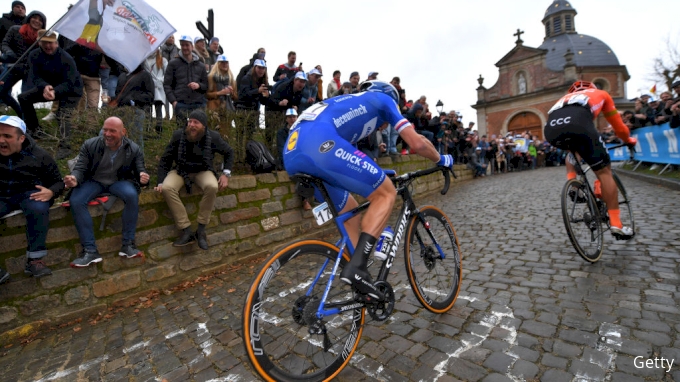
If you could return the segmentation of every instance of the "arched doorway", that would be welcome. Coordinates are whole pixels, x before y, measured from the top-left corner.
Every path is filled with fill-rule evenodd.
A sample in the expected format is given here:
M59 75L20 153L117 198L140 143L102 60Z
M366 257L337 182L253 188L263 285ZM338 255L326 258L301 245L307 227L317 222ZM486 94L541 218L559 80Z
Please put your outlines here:
M542 141L543 137L543 126L541 120L539 116L531 112L521 112L513 117L508 124L508 132L510 132L514 135L518 134L522 134L526 131L529 131L531 135L537 135Z

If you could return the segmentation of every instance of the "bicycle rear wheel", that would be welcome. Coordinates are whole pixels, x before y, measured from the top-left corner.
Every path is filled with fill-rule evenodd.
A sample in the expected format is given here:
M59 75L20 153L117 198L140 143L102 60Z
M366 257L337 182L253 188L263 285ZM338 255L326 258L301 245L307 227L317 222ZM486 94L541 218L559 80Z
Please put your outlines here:
M247 294L243 314L243 339L246 352L256 372L266 381L328 381L335 377L347 364L358 345L363 329L365 309L361 303L336 315L326 317L320 320L316 318L316 312L333 269L339 249L330 243L314 240L303 240L289 245L269 257L257 274ZM338 280L341 266L339 266L326 302L354 302L351 288ZM327 334L309 334L312 327ZM345 262L350 259L345 254Z
M580 180L576 179L568 180L562 191L561 203L563 219L570 241L580 256L585 260L592 263L599 260L603 251L603 232L600 214L596 204L594 196Z
M454 304L460 290L462 279L462 269L459 244L454 229L447 216L440 210L433 206L425 206L420 209L420 213L413 216L410 221L407 230L404 251L407 274L412 289L416 297L425 308L435 313L443 313L449 310ZM441 259L439 248L444 254L446 258Z
M616 174L617 173L612 173L613 177L618 189L618 200L620 212L620 218L623 226L627 226L631 228L635 233L635 225L631 203L627 193L620 179Z

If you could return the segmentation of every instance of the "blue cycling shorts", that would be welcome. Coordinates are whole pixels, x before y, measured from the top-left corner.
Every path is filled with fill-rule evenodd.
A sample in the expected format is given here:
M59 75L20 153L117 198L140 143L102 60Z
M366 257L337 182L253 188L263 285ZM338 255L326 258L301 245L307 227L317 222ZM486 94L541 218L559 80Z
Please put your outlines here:
M302 173L314 176L323 180L333 203L339 212L345 207L350 191L365 198L372 194L385 180L387 174L370 158L337 133L335 125L310 121L301 121L289 134L283 157L285 168L290 175ZM316 200L323 201L321 193L315 189Z

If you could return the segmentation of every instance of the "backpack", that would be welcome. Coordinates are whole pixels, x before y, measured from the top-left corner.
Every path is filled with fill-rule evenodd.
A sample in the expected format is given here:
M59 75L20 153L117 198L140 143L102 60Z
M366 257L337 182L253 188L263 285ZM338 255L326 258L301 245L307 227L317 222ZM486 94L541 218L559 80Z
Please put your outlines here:
M276 168L276 160L263 143L253 140L249 140L246 145L246 161L250 166L253 172L256 174L273 172Z

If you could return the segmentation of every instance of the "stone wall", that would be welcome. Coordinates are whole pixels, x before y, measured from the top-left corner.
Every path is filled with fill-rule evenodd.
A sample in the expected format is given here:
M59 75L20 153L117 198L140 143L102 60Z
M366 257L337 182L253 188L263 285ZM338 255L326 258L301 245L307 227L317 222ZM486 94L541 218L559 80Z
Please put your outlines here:
M36 279L25 276L23 272L26 256L25 218L21 214L0 221L0 261L11 274L11 282L0 286L0 336L0 340L28 334L40 326L69 321L105 311L116 302L141 296L151 291L172 287L201 275L227 268L232 263L248 257L267 254L277 247L289 241L307 236L322 237L337 236L337 231L331 223L318 228L310 211L302 211L300 198L294 193L294 187L285 171L271 174L233 176L228 189L218 194L215 209L207 229L210 247L208 251L202 251L194 244L180 248L171 246L178 234L166 204L161 195L149 190L143 191L140 197L140 207L136 243L146 253L144 258L123 259L117 254L121 244L121 220L122 202L117 201L106 218L104 231L99 231L103 210L98 206L89 207L94 220L98 248L103 258L102 263L85 268L70 268L69 263L82 251L70 212L65 207L53 207L50 211L50 228L47 241L48 251L45 262L53 271L52 275ZM388 158L382 158L379 162L383 168L393 168L399 173L430 167L432 163L418 156L402 156L394 163ZM416 197L442 189L443 177L438 173L419 179L415 184ZM183 198L194 226L201 194L193 193ZM463 166L456 166L457 182L472 178L472 173Z

